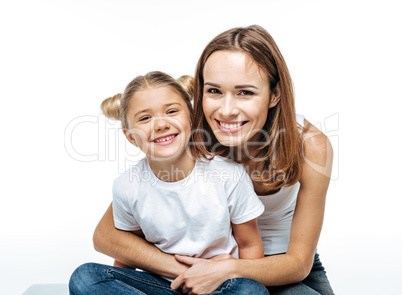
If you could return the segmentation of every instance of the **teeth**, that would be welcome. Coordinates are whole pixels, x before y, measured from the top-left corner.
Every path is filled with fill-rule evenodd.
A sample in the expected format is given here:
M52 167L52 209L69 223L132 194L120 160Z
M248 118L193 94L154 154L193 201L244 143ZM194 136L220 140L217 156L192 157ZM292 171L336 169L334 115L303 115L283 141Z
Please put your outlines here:
M172 139L176 136L172 135L171 136L155 140L154 141L158 143L167 141Z
M240 127L241 125L241 123L230 124L226 123L220 122L218 123L223 127L227 129L231 129Z

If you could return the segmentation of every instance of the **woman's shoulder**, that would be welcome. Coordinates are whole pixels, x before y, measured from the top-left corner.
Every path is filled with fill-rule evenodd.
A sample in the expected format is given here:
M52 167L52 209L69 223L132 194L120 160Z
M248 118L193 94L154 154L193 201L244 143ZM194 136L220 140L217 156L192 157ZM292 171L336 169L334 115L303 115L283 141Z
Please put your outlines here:
M314 152L312 153L323 151L323 149L326 149L331 146L330 142L325 134L319 129L308 121L308 120L304 118L304 125L303 140L303 144L304 152L308 151L309 152Z
M304 118L304 131L302 135L303 145L303 156L304 164L323 174L330 176L331 171L332 169L333 151L331 143L326 135L314 125Z

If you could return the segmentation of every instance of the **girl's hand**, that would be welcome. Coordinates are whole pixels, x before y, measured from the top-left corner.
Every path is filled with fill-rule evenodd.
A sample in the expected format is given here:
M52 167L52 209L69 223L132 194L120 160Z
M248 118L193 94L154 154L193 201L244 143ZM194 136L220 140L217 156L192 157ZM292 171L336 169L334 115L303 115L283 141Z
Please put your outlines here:
M230 278L230 268L232 257L227 254L222 254L210 259L204 259L178 255L174 257L180 262L190 266L190 268L176 278L171 284L171 288L175 290L181 287L183 293L191 292L191 294L200 294L211 293L221 285L225 281Z

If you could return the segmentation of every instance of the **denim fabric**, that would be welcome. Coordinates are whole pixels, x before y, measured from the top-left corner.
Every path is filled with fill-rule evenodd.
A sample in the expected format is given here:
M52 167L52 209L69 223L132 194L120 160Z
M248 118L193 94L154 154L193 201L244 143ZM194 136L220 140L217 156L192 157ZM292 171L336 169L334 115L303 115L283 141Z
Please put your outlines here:
M268 289L271 295L301 295L308 294L315 295L319 294L324 295L333 295L334 293L327 277L326 272L320 260L318 253L316 253L313 265L310 273L303 281L299 283L282 286L268 287Z
M181 292L170 289L170 282L165 280L159 276L144 272L134 270L115 267L93 263L87 263L77 268L70 278L69 287L71 295L90 294L134 294L169 295L184 294ZM269 295L268 291L263 285L256 281L244 278L232 279L226 281L215 290L212 294L220 294L225 295L233 294L256 295Z

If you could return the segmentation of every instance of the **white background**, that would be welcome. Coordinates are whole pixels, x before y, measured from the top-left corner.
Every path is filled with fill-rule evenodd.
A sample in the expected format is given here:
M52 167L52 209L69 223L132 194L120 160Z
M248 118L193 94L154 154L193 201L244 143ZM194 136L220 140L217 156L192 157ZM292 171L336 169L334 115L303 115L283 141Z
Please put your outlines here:
M278 1L151 1L24 0L20 1L1 1L0 10L1 159L0 214L0 294L20 294L32 284L67 283L70 275L77 266L88 261L111 263L111 259L95 252L92 246L92 232L111 200L112 180L142 155L127 146L117 125L100 115L99 105L103 99L122 91L131 78L152 70L161 70L178 77L183 74L193 74L197 60L206 44L216 35L231 27L260 24L274 36L287 62L295 84L297 111L321 128L331 139L336 153L334 172L328 195L325 222L318 249L336 294L397 294L402 276L402 249L400 125L402 49L401 40L401 9L396 1Z

